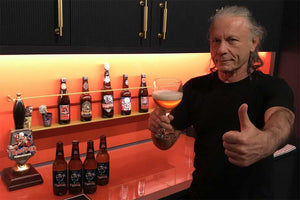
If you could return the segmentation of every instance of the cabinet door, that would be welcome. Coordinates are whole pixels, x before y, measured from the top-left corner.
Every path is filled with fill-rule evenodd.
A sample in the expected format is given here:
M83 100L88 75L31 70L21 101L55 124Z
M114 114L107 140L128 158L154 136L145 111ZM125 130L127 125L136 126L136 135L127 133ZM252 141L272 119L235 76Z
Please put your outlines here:
M216 9L219 8L219 3L215 0L171 0L173 1L154 0L152 6L153 11L152 16L152 45L154 49L171 52L209 52L209 45L207 33L208 33L209 21L210 16L214 14ZM164 6L166 3L167 1L167 13L166 36L165 40L158 38L158 33L163 33L164 9L160 7L161 2Z
M140 5L138 0L72 0L71 5L71 43L73 47L80 47L81 51L86 46L88 52L129 52L134 49L138 49L143 46L147 46L150 44L146 40L142 40L139 36L142 27L143 13L143 9Z
M63 18L65 23L63 23L63 36L61 37L55 34L55 30L58 26L58 0L0 0L0 22L1 26L0 31L0 45L3 46L7 45L10 46L40 46L63 45L68 44L69 32L68 18L69 12L68 10L69 0L63 0L63 9L64 7Z

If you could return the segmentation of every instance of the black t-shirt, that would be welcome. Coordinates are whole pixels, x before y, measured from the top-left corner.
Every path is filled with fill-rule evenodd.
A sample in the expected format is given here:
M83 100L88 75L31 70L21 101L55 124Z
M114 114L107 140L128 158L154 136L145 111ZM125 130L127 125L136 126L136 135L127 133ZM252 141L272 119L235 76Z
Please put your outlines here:
M189 80L183 87L183 98L181 103L172 112L174 119L171 123L177 129L182 130L193 125L196 131L196 136L194 148L195 154L193 180L190 190L190 194L192 198L208 197L223 198L228 197L232 198L236 197L245 198L267 197L271 196L271 185L269 182L272 174L272 165L273 157L271 156L260 161L248 167L239 167L229 163L228 158L224 152L224 148L222 144L222 135L226 132L232 130L236 130L240 131L240 127L238 115L238 109L242 103L248 103L248 114L251 121L258 129L264 127L264 114L267 109L274 106L283 106L293 111L293 95L292 91L285 81L265 74L259 71L254 71L250 76L240 81L233 83L225 83L220 81L216 72Z

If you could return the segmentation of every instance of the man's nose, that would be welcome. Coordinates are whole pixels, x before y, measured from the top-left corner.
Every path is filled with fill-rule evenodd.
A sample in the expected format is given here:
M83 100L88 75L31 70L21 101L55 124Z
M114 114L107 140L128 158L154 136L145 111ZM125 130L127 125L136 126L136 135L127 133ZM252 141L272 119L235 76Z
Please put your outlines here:
M218 54L222 55L227 53L228 51L228 47L225 41L221 41L219 44L217 51Z

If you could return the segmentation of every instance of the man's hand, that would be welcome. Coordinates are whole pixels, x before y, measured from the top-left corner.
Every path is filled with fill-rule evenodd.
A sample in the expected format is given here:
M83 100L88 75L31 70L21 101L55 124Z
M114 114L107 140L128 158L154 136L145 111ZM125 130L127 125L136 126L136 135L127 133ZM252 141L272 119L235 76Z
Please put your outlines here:
M265 139L269 137L264 137L265 132L262 131L255 127L253 123L250 120L247 113L248 108L248 104L242 104L238 111L239 118L241 131L232 131L226 132L223 136L223 145L225 149L225 153L228 157L229 162L233 164L241 167L245 167L250 165L254 163L267 156L268 156L266 145L267 147L267 139Z
M168 132L174 132L174 128L173 127L170 123L173 119L174 117L171 115L169 115L167 116L164 110L158 107L150 114L149 123L149 130L152 132L157 134L160 133L160 132L162 128L166 130Z
M151 133L152 140L155 146L162 150L166 150L172 147L178 138L181 133L182 132L178 130L174 130L173 126L169 123L175 118L171 115L166 115L165 111L160 108L156 108L150 115L149 122L149 129ZM162 133L162 129L164 130Z

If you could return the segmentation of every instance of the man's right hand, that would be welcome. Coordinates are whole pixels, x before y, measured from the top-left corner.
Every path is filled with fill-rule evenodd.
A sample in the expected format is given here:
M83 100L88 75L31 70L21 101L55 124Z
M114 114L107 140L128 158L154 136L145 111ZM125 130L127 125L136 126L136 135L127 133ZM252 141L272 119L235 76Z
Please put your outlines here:
M149 123L149 129L152 133L159 134L162 128L166 130L166 132L174 132L174 128L173 127L170 123L173 119L174 118L170 113L167 117L165 110L164 110L159 107L158 107L150 114Z

